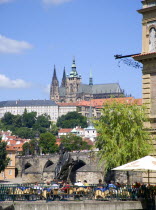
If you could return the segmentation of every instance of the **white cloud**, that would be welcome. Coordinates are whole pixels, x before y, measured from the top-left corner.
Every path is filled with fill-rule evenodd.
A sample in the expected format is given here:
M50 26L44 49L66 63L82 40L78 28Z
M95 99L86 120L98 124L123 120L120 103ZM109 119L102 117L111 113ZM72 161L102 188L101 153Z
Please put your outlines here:
M7 37L0 35L0 53L20 53L24 50L33 48L32 47L32 45L24 41L19 41L7 38Z
M46 4L52 4L57 5L68 2L73 1L71 0L44 0L42 1Z
M0 0L0 4L7 3L12 1L14 0Z
M21 79L12 80L4 75L0 74L0 88L26 88L30 87L30 84Z

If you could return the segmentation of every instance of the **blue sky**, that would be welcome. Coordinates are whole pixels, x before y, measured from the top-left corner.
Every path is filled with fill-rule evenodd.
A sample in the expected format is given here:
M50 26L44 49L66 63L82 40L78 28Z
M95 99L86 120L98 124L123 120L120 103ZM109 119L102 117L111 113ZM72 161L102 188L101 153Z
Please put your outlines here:
M92 70L94 84L111 83L118 82L120 86L126 93L138 98L142 98L141 81L141 70L130 67L122 63L118 66L118 61L114 59L114 54L132 54L141 52L141 15L135 11L142 7L140 0L111 0L107 1L103 0L0 0L0 93L0 101L5 100L28 99L49 99L49 86L52 77L54 64L56 65L57 75L61 81L64 65L66 68L66 73L70 73L73 55L75 56L78 73L82 75L82 83L88 83L89 72Z

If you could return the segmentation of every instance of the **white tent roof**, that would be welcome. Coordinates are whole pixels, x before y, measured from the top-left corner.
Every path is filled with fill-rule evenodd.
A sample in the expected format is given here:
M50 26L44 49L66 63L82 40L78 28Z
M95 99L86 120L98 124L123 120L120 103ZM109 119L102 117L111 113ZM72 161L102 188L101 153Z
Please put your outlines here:
M155 158L151 156L146 156L144 157L139 159L123 165L112 169L112 170L131 171L156 171L156 158Z

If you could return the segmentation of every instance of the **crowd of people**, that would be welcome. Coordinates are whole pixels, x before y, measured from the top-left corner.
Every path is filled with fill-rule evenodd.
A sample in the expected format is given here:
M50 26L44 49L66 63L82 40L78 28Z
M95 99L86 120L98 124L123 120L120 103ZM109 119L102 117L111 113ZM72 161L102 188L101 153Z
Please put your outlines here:
M58 189L63 192L67 192L67 191L71 186L76 188L77 187L81 187L88 188L92 186L94 186L89 184L88 184L87 180L85 180L82 182L81 180L77 180L74 184L72 184L67 181L62 181L54 180L51 182L47 182L45 186L44 184L44 188L51 190L55 190ZM119 183L116 183L115 185L114 181L110 181L110 183L108 184L103 183L101 179L99 179L98 184L93 185L95 186L94 190L99 190L103 192L107 190L113 189L117 189L116 190L120 187ZM41 186L36 182L34 186L34 189L38 190L42 190Z

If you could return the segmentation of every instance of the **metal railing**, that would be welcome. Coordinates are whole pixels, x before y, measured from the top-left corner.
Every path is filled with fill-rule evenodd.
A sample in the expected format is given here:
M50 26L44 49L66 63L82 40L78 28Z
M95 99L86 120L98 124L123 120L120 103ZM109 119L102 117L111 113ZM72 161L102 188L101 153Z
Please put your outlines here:
M44 200L48 201L63 200L68 200L66 201L75 200L102 200L106 201L113 200L121 200L119 201L125 200L123 201L128 200L153 199L156 194L156 187L149 186L147 187L143 185L138 187L130 186L125 186L113 188L107 186L103 186L103 188L101 188L97 185L81 186L74 186L70 185L64 190L63 191L61 187L59 188L54 187L51 185L48 186L44 184L38 184L40 185L36 186L33 184L17 184L19 185L12 184L6 185L1 184L0 187L0 201L31 201Z

